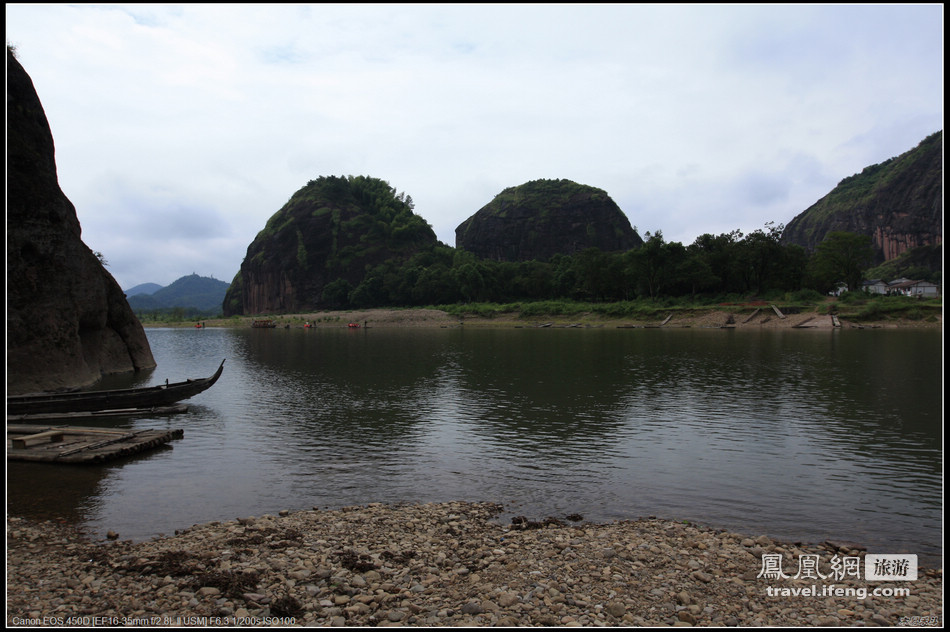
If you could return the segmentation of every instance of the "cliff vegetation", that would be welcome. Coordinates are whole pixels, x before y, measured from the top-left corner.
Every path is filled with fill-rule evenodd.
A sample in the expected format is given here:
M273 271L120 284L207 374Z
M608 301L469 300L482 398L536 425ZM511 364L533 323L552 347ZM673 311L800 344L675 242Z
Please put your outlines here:
M943 154L942 135L941 131L926 138L915 148L901 155L867 167L860 173L842 179L831 192L788 223L783 238L783 243L800 245L812 252L830 232L841 231L871 236L875 263L890 261L913 249L925 247L941 247L943 210L942 187L942 166Z
M604 252L624 251L640 246L643 242L622 211L604 190L563 179L550 180L540 179L506 189L456 228L456 246L481 258L502 261L546 260L557 254L571 255L589 248L597 248Z
M240 270L229 288L223 307L225 315L273 312L290 312L323 307L336 307L364 278L366 269L388 262L397 265L421 250L434 247L438 242L430 225L413 211L413 200L380 179L364 176L320 176L297 191L284 206L271 217L249 246Z

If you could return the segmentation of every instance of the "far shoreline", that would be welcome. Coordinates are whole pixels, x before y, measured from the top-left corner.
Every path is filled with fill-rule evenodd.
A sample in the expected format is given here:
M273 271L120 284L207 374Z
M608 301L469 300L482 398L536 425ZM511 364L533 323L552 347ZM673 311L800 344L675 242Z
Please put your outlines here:
M755 308L693 308L686 310L671 309L657 312L663 315L657 318L612 317L590 312L526 316L518 312L504 312L492 316L476 315L455 316L443 310L428 308L375 308L360 310L329 310L290 314L240 316L163 322L151 321L141 323L147 328L251 328L254 321L269 320L279 329L320 328L346 328L356 324L361 328L455 328L460 327L483 328L662 328L666 329L689 328L752 329L943 329L943 313L925 319L893 318L866 321L850 319L848 315L838 314L837 323L830 314L807 311L786 314L766 306Z

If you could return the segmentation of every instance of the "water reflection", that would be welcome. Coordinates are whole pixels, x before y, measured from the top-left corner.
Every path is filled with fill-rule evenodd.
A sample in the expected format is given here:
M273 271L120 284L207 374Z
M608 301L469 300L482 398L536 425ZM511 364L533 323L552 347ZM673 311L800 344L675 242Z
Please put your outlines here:
M832 538L862 541L882 552L910 551L932 559L942 553L940 332L649 330L340 330L148 330L159 368L146 377L152 384L211 374L222 357L229 360L216 387L194 398L187 416L124 421L131 427L183 427L186 435L172 449L74 475L64 466L10 467L9 508L27 514L40 511L31 497L45 497L44 511L129 537L144 537L205 521L302 508L399 501L490 500L504 503L510 511L539 517L579 512L592 520L658 515L791 539L816 540Z

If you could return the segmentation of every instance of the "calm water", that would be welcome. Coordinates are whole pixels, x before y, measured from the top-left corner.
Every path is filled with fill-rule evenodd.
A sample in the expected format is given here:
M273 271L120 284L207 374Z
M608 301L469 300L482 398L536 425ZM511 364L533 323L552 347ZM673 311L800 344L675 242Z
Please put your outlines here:
M103 467L8 463L8 512L78 522L98 536L113 528L124 538L145 538L202 522L314 507L337 507L372 502L497 501L509 512L539 518L577 513L592 521L658 516L793 540L845 539L865 543L873 553L915 552L930 563L942 565L942 332L936 331L876 330L735 331L712 329L496 329L337 329L148 329L158 369L121 385L160 383L210 375L225 357L225 373L212 389L192 399L187 415L93 422L117 427L183 428L186 436L169 447Z

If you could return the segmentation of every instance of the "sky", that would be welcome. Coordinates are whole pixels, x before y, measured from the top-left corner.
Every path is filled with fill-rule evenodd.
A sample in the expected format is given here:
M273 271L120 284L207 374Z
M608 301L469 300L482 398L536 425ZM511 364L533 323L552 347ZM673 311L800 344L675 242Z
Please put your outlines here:
M765 229L766 223L786 224L854 173L914 148L925 137L943 128L943 5L357 4L36 4L6 4L6 37L37 89L53 134L60 187L76 208L85 244L102 255L123 289L147 282L165 285L192 273L231 282L256 234L296 191L318 176L364 175L381 179L414 199L415 211L431 225L440 241L455 247L455 228L506 188L539 179L567 179L607 191L642 237L648 232L688 245L701 235Z

